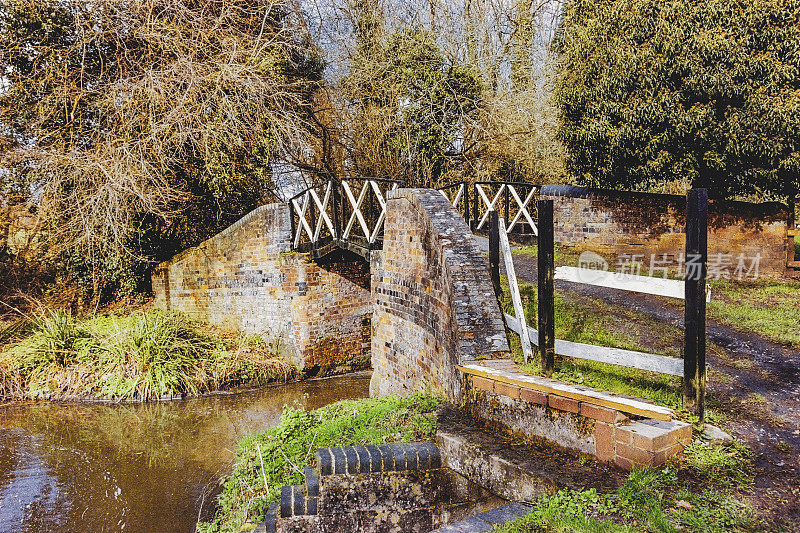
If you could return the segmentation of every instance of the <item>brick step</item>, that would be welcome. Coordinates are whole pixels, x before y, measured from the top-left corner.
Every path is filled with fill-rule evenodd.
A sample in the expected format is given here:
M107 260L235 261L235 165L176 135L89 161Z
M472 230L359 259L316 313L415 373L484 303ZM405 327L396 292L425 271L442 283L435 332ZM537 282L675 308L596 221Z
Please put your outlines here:
M510 360L487 360L478 365L467 365L469 403L472 415L489 423L504 431L535 439L545 439L560 446L588 455L592 455L602 462L612 464L629 471L638 466L660 466L683 451L692 439L692 428L690 424L673 419L673 410L638 399L524 374ZM631 413L647 413L653 416L639 416Z
M423 442L421 443L398 443L394 444L322 448L318 449L316 454L317 466L322 477L340 474L351 474L399 471L411 471L441 468L441 456L437 447L433 443Z
M274 502L270 504L266 516L265 521L259 524L253 531L253 533L277 533L277 522L279 518L280 510L280 502Z
M441 406L437 413L437 433L436 440L441 452L444 465L484 488L507 500L513 501L532 502L542 495L550 495L562 489L575 489L596 488L600 490L613 491L622 483L624 476L622 472L612 467L589 460L552 445L527 443L522 444L520 440L476 426L473 421L451 406Z
M319 497L307 497L305 484L296 486L285 486L281 488L280 511L281 518L286 518L296 516L312 516L317 514L318 510Z
M319 513L326 516L346 512L353 513L381 508L412 509L429 507L446 499L449 483L448 474L441 469L441 456L437 447L432 443L398 443L394 444L329 448L318 448L316 457L320 475L319 484L320 490Z
M444 523L459 520L480 510L481 504L493 496L461 476L443 467L440 450L432 443L417 443L327 448L319 448L316 454L317 466L305 469L305 484L281 488L281 501L270 506L266 519L257 529L258 533L336 531L412 532L426 533Z
M454 524L441 527L431 533L474 533L491 532L498 526L512 521L529 513L532 507L516 502L512 502L496 509L489 511L483 512Z

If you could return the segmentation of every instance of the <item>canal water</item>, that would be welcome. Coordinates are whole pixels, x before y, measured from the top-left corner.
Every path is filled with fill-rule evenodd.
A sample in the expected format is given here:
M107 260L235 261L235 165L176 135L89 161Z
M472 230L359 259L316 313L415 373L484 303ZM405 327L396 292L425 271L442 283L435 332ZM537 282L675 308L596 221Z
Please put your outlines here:
M81 532L169 533L194 531L198 518L207 520L213 516L220 478L231 471L238 440L249 433L262 431L277 424L284 404L295 404L309 410L343 399L368 397L369 377L364 374L290 384L241 394L212 396L183 401L137 405L32 404L0 407L0 533Z

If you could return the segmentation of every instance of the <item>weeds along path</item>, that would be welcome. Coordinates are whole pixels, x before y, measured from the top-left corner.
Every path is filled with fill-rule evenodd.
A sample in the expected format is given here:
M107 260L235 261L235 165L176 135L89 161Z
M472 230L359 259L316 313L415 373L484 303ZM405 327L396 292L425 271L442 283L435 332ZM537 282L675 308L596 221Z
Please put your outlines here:
M726 428L750 446L755 453L756 476L753 489L747 498L778 528L800 528L800 350L773 342L759 335L741 331L709 318L707 325L709 377L709 407L726 418ZM629 322L631 312L640 313L665 327L661 331L656 328L629 328L643 346L663 345L666 335L674 335L674 328L683 329L684 321L682 302L671 302L666 299L640 294L556 281L556 290L568 298L587 303L599 304L605 314ZM525 255L514 255L515 268L520 281L537 284L537 258Z

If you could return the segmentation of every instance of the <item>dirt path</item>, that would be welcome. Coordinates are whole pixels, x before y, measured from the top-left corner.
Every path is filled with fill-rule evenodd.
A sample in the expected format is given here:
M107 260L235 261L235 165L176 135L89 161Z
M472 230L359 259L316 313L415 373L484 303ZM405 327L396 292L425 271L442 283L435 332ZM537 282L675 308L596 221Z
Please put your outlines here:
M772 524L776 531L800 531L800 350L781 345L755 334L743 332L713 320L708 320L707 331L710 374L708 384L709 406L727 417L726 429L748 444L755 452L756 477L754 485L747 498ZM639 312L659 322L683 329L683 306L674 304L663 298L564 282L556 282L556 290L569 298L600 301L607 304L611 313L621 310ZM535 257L520 255L514 257L515 268L520 281L536 284L537 262ZM645 332L644 343L650 335L654 341L661 336L658 331Z

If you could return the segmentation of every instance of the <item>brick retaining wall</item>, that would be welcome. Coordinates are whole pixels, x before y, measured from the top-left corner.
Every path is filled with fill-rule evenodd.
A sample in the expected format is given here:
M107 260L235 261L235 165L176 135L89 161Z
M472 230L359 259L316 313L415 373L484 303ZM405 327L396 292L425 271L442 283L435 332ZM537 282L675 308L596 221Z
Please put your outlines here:
M391 193L388 200L383 252L372 260L372 283L375 312L373 319L372 356L374 372L371 393L377 395L433 390L454 401L461 395L463 378L455 368L466 361L503 354L509 350L502 316L490 281L488 260L475 243L471 232L461 216L438 191L422 189L400 189Z
M335 253L323 264L310 262L307 255L291 253L291 223L288 206L281 204L271 204L258 208L216 236L158 266L153 275L153 287L156 305L161 308L181 311L197 319L228 328L263 336L300 367L312 372L369 367L370 325L372 309L369 268L366 263L344 252Z
M470 375L467 387L467 409L474 418L482 421L496 431L507 432L524 439L543 439L566 449L595 457L600 461L627 470L643 466L660 466L682 451L692 441L692 428L690 424L673 419L674 413L662 420L637 415L591 402L590 390L613 400L615 395L542 378L535 379L559 385L562 390L575 392L581 399L524 387L502 381L498 377ZM488 371L507 377L518 377L523 384L526 377L511 361L487 361L482 363Z
M685 251L685 196L613 191L561 185L546 185L541 190L542 197L554 199L555 238L558 243L575 246L610 256L625 254L640 254L643 263L649 268L651 254L661 259L665 254L675 260ZM770 277L785 276L789 254L794 252L793 244L787 237L789 214L787 206L776 203L759 204L728 201L711 201L709 205L709 258L712 263L716 254L723 254L734 262L729 271L735 270L740 254L749 259L761 254L759 275Z

